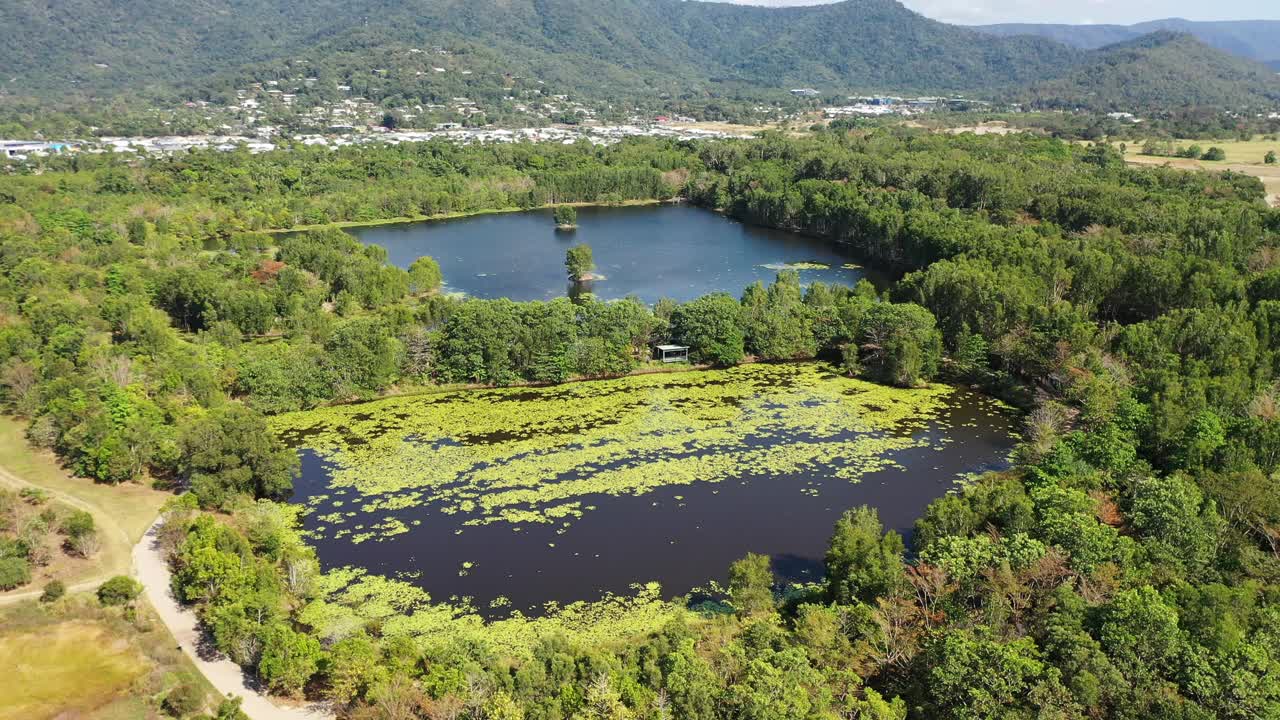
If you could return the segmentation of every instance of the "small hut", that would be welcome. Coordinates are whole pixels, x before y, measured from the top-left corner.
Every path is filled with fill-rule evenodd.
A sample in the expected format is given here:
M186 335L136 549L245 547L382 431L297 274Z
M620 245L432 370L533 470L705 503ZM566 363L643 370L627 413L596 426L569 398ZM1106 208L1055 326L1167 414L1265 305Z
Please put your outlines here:
M658 345L655 349L659 359L664 363L688 362L688 358L689 346L673 345Z

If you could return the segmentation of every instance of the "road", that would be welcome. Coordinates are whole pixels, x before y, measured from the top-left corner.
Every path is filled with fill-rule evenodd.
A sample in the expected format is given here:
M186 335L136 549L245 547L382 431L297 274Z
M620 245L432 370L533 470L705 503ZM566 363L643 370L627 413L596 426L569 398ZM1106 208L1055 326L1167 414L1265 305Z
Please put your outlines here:
M182 605L172 596L169 567L158 545L157 534L161 521L157 520L133 549L133 563L134 575L144 586L147 599L177 641L181 648L216 689L224 695L235 695L243 698L242 710L253 720L327 720L335 716L326 707L319 704L295 707L278 705L253 685L251 680L238 665L225 658L209 658L202 656L198 649L200 634L195 613Z

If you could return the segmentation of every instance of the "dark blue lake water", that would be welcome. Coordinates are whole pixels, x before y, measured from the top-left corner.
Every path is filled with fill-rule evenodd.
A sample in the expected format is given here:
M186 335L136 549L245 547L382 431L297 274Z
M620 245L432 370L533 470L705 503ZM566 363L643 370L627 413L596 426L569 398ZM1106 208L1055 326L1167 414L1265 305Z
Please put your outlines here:
M550 211L498 214L451 220L353 228L348 231L362 242L383 245L393 263L404 268L424 254L439 261L447 289L482 298L508 297L514 300L541 300L565 295L569 291L564 263L566 249L581 242L592 246L598 273L606 278L590 284L590 290L605 300L633 295L650 304L665 296L682 302L718 290L737 295L755 279L770 283L780 268L797 263L821 263L826 269L801 269L802 282L819 281L852 285L865 276L878 283L884 278L856 265L857 261L845 250L829 241L782 231L745 225L708 210L685 205L581 209L576 231L556 231Z

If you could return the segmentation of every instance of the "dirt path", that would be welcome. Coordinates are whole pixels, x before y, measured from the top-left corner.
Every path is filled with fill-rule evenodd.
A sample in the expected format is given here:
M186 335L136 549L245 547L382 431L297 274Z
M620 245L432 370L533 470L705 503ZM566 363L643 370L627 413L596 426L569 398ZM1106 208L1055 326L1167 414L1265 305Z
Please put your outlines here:
M325 707L317 704L300 707L289 707L278 705L258 690L238 665L223 657L210 658L200 651L200 634L195 613L181 606L171 593L170 571L157 542L157 530L161 521L157 520L133 549L134 576L143 584L147 598L182 649L215 688L224 695L236 695L243 698L242 710L253 720L327 720L335 716Z
M129 534L101 509L67 493L55 489L39 486L24 480L3 467L0 467L0 485L4 485L17 489L33 487L41 490L62 503L88 512L94 516L95 525L102 532L117 538L127 546L130 542ZM108 567L100 574L67 586L68 592L82 592L94 590L112 576L128 572L128 567ZM0 595L0 606L38 598L43 593L40 589Z
M58 501L91 513L100 532L127 548L132 545L132 553L104 568L101 574L69 585L68 592L91 592L112 576L129 573L144 585L146 597L182 649L218 692L224 695L236 695L243 698L242 710L253 720L329 720L335 716L323 706L287 707L278 705L251 685L240 667L227 659L209 659L202 657L197 650L200 635L195 614L181 607L171 594L169 569L156 543L156 531L161 521L156 520L136 545L132 544L131 536L110 514L99 507L64 491L39 485L26 480L0 466L0 485L20 489L28 487L39 488ZM40 589L0 596L0 606L37 599L42 593Z

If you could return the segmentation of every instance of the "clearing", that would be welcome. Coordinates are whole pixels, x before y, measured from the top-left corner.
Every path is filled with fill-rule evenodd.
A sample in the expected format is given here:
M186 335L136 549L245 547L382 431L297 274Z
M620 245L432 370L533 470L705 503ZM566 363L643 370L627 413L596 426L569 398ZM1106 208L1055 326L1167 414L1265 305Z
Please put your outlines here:
M0 697L0 720L36 720L68 714L90 714L126 697L131 686L147 672L150 662L124 638L114 635L105 625L91 621L71 621L30 633L21 633L0 638L0 675L6 678L7 690Z
M94 720L131 720L157 716L155 710L169 691L181 683L193 684L204 696L206 709L215 707L220 698L185 656L149 606L139 602L132 611L101 607L92 596L75 596L51 604L23 603L0 609L0 677L4 677L4 692L0 692L0 720L46 720L52 718Z
M1195 145L1206 151L1213 146L1222 149L1226 156L1224 161L1207 161L1196 159L1143 155L1139 154L1143 145L1142 141L1127 142L1126 162L1137 165L1165 165L1185 170L1232 171L1255 176L1262 180L1266 189L1268 202L1274 207L1280 207L1280 164L1265 165L1264 160L1267 153L1273 151L1280 155L1280 140L1268 140L1256 138L1248 141L1234 140L1192 140L1180 139L1171 141L1172 146L1180 148Z
M0 421L0 485L18 489L33 486L47 490L53 499L93 514L102 542L101 550L88 562L69 563L64 566L66 574L59 578L73 591L87 590L113 575L130 573L132 547L143 535L170 494L135 484L113 486L73 477L62 469L52 454L32 448L25 439L23 422L4 416ZM38 596L41 588L36 582L8 593L0 594L0 604Z

